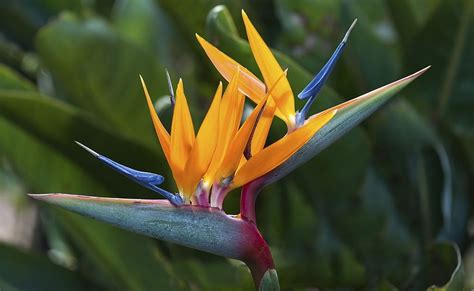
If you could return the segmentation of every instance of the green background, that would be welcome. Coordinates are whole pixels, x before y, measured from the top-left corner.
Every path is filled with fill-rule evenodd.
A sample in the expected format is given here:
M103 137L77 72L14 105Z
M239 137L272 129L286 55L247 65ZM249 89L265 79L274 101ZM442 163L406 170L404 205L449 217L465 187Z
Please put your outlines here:
M165 187L174 190L170 172L153 131L138 77L142 73L160 115L169 124L171 116L164 68L168 69L174 82L183 77L193 118L200 123L220 78L193 36L197 32L259 76L247 43L239 11L244 8L268 44L277 51L282 66L289 68L288 77L295 93L299 92L328 59L355 17L359 19L343 55L314 107L314 112L362 94L430 65L431 69L407 88L392 102L292 174L264 190L257 203L257 223L271 247L283 290L426 290L458 290L474 288L474 223L472 206L474 175L474 0L336 0L332 1L300 0L219 1L207 0L119 0L115 1L1 0L0 15L0 206L13 210L17 233L32 232L32 237L0 242L0 290L244 290L253 288L249 271L241 263L136 235L93 220L33 202L25 194L55 192L106 196L152 198L156 196L97 162L72 141L78 140L117 161L138 169L160 173L168 178ZM239 194L233 192L226 201L225 208L230 214L238 211ZM276 121L269 138L274 141L284 133L283 123ZM28 208L34 212L31 219L22 221Z

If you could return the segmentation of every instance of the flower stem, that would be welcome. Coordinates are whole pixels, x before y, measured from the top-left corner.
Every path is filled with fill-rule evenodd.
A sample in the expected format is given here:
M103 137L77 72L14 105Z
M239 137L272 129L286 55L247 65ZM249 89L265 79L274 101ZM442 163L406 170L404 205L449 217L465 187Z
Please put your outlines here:
M242 219L249 221L253 223L256 223L255 205L258 194L262 188L260 183L255 183L251 182L243 186L241 196L240 214Z
M255 224L249 221L248 223L253 226L250 229L251 233L248 234L248 238L252 241L248 245L249 247L243 260L250 269L255 285L258 290L261 290L261 284L264 283L269 286L273 286L274 287L266 290L279 290L279 286L274 264L270 249L268 245L257 228Z
M263 184L257 181L259 180L243 185L241 197L241 207L240 218L250 225L250 233L246 233L249 241L247 253L243 260L246 263L250 270L257 290L279 290L279 284L278 279L270 249L268 245L259 231L256 225L255 204L257 196L261 189Z

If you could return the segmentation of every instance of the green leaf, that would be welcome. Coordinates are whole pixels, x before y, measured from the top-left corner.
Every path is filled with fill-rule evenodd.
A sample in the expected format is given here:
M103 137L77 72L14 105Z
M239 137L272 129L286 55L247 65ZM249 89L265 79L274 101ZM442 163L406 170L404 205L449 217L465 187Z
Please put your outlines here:
M180 247L176 245L172 245L173 266L176 270L180 270L180 279L190 284L198 286L202 290L226 290L230 291L251 290L256 287L254 283L247 267L241 262L207 254L184 247Z
M464 281L464 273L460 251L457 245L451 242L437 242L430 246L425 257L421 270L415 282L411 284L409 289L418 290L425 289L431 291L452 291L463 290Z
M440 238L457 241L462 241L466 233L468 196L468 191L466 187L466 172L460 164L465 162L460 160L457 153L459 147L453 144L452 138L440 136L421 116L409 103L402 99L390 105L386 110L376 116L370 124L370 128L374 138L378 141L374 148L378 158L376 162L387 181L394 181L390 185L399 205L407 205L400 209L413 232L420 235L422 241L428 242L435 238Z
M119 192L127 189L131 192L137 192L144 189L124 179L118 179L119 175L114 175L108 168L103 167L92 158L84 158L88 155L75 144L74 140L82 141L115 158L126 164L133 165L138 165L139 168L163 172L163 167L157 168L156 164L165 164L163 158L147 148L122 136L120 132L114 133L107 129L96 119L86 112L59 100L37 93L30 83L19 76L8 67L0 66L0 115L19 126L67 157L89 172L98 182L105 185L113 192ZM149 135L155 135L151 129ZM113 147L107 146L114 143Z
M32 83L20 76L15 72L8 67L3 64L0 64L0 88L3 89L7 89L30 90L35 90L34 86Z
M173 0L156 0L159 4L168 15L172 17L181 32L189 36L196 34L194 33L202 34L204 30L206 17L209 12L215 5L222 4L230 7L234 17L240 16L240 9L244 8L241 1L229 0L220 1L214 0L204 0L196 2L191 0L185 0L177 2ZM189 41L193 42L194 40L186 37ZM194 42L197 48L197 44Z
M183 284L177 277L169 262L160 251L153 240L114 227L106 224L63 211L54 211L53 214L60 220L60 225L81 251L85 255L90 266L84 265L85 272L88 268L99 271L104 283L115 289L140 290L150 290L158 287L179 290L183 288Z
M470 65L474 62L473 52L474 46L474 2L470 0L455 0L453 1L442 1L425 24L404 48L404 62L406 67L413 68L425 64L431 64L433 68L429 75L418 83L416 87L419 97L413 100L419 110L439 123L445 123L468 130L472 122L472 112L474 105L470 93L473 89L472 80L474 73L474 66Z
M158 285L165 286L177 286L176 281L171 278L165 262L151 240L114 228L105 224L92 221L69 213L65 214L54 212L55 217L63 224L63 228L73 240L77 247L91 260L95 270L109 279L106 283L117 289L125 288L131 290L149 290ZM93 180L89 175L68 159L34 139L19 128L0 118L0 149L10 162L15 171L29 188L36 192L46 192L58 189L62 189L69 192L85 193L95 191L106 194L108 192ZM133 272L129 271L130 266L137 266ZM140 270L138 266L144 267L147 271ZM47 164L48 169L44 170Z
M139 165L139 169L156 170L164 171L163 167L157 168L157 164L164 164L163 158L149 149L124 137L119 133L115 134L102 126L96 119L85 112L64 102L33 92L24 92L16 90L0 90L0 114L50 146L76 163L92 175L93 179L109 188L113 192L123 191L125 189L135 192L141 191L141 187L136 186L125 179L121 179L107 168L100 165L96 160L89 158L87 154L75 144L74 139L83 142L110 156L115 158L123 163L131 165ZM152 129L148 135L153 136ZM110 144L115 145L110 148Z
M47 15L39 8L37 4L32 1L23 1L7 0L2 3L2 8L0 11L0 25L6 36L16 42L18 42L27 47L32 45L32 40L36 31L47 21Z
M345 67L342 74L340 74L334 84L337 86L346 87L345 91L347 95L356 88L360 88L364 92L370 89L389 82L400 75L399 63L395 43L394 35L389 24L384 16L387 14L382 1L372 0L366 0L361 3L340 1L342 23L343 27L348 27L351 21L356 18L359 20L347 44L347 51L344 55ZM352 77L353 86L347 88L344 84L349 75ZM426 63L408 71L412 71L425 67L431 63ZM402 71L405 75L407 71Z
M54 264L45 256L34 253L28 253L17 249L11 246L0 244L0 276L0 289L5 290L36 290L40 291L45 290L99 290L93 285L77 272L71 271Z
M432 14L442 2L447 2L442 0L402 0L398 1L394 0L385 0L386 4L394 26L398 34L400 42L405 46L409 45L413 40L413 38L426 23ZM446 22L446 19L442 20Z
M83 169L77 164L80 154L76 154L77 158L73 160L74 154L67 156L55 149L57 145L60 150L69 141L69 132L88 132L87 128L92 129L89 133L93 137L102 130L91 122L77 109L56 100L31 92L16 90L0 90L1 114L6 113L12 120L21 124L32 133L27 133L19 126L0 115L0 150L10 163L15 171L29 189L36 192L47 192L59 189L66 191L84 193L93 192L108 193L101 182L95 181L90 172ZM114 289L149 290L158 285L178 289L180 283L171 277L172 273L164 258L151 240L115 228L99 222L89 220L70 213L56 211L52 213L62 225L62 229L72 238L74 243L91 262L89 267L97 272L84 271L95 280L96 273L109 279L102 284ZM22 79L12 78L13 87L21 88ZM80 123L74 130L74 122ZM61 130L59 124L63 126Z
M162 47L159 36L160 36L160 28L163 33L160 22L162 17L159 13L158 7L153 0L142 0L136 1L123 0L119 1L116 1L112 16L113 24L117 31L123 36L140 47L145 48L152 52L158 50Z
M402 43L406 43L410 40L417 31L417 28L419 28L419 22L416 16L416 12L412 4L413 1L407 0L386 0L387 5L388 7L395 26L398 32L398 35Z
M156 88L160 88L161 95L167 91L164 74L164 68L155 55L122 37L102 19L96 18L79 19L71 14L63 14L60 18L41 29L37 36L36 43L41 59L53 76L57 86L65 92L70 102L100 118L110 129L118 131L123 135L134 139L139 143L147 145L155 145L155 137L150 132L152 127L143 92L138 77L140 73L148 83L152 96L156 96L157 92ZM80 78L72 77L80 74Z
M412 37L419 32L419 30L432 16L433 11L437 9L441 3L446 2L442 0L403 0L399 1L389 0L385 0L386 4L391 16L394 25L398 33L401 42L405 45L412 41Z

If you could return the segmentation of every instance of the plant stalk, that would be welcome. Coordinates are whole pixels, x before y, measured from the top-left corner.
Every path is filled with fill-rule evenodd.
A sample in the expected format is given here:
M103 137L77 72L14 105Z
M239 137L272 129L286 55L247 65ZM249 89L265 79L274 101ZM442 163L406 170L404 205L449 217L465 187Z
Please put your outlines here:
M268 290L279 290L278 278L277 278L274 264L270 249L267 243L253 222L248 221L247 223L253 226L248 228L251 232L246 234L249 240L247 251L242 259L250 269L257 290L262 290L262 283L269 284L272 286L278 286L278 288L265 289Z
M242 187L241 199L240 206L240 214L241 218L250 222L256 224L256 218L255 205L257 197L263 185L260 183L250 182ZM258 182L258 180L255 181Z
M252 182L243 186L241 196L241 209L240 218L251 226L252 233L247 234L253 241L249 243L250 248L243 260L246 263L250 270L257 290L280 290L278 278L269 246L259 231L256 225L256 218L255 205L257 197L263 185L262 183L252 183Z

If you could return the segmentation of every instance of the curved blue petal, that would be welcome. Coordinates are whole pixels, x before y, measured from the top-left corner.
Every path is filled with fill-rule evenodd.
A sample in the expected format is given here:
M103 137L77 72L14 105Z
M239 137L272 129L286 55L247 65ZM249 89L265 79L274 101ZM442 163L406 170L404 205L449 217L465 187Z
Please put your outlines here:
M346 33L343 39L334 52L331 57L316 76L313 79L298 95L298 99L304 100L308 99L307 103L304 106L297 114L297 124L302 124L306 117L306 115L321 89L325 83L329 76L337 61L340 57L344 49L351 31L357 21L356 18Z
M319 92L323 86L336 63L342 53L345 46L346 42L342 41L336 49L331 57L328 61L313 79L298 95L298 99L304 100L309 98L316 97Z
M76 141L77 144L86 150L98 159L111 168L127 177L137 183L163 196L175 205L179 205L183 204L182 198L178 195L176 195L158 187L156 187L164 182L164 177L158 174L136 170L118 163L96 152L84 145Z
M298 99L304 100L317 95L326 81L334 66L337 61L342 53L350 33L357 21L356 18L346 33L343 39L339 45L336 49L331 57L316 76L313 79L298 95Z

